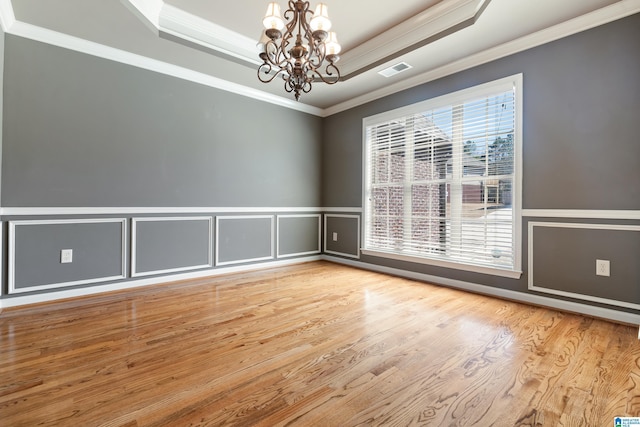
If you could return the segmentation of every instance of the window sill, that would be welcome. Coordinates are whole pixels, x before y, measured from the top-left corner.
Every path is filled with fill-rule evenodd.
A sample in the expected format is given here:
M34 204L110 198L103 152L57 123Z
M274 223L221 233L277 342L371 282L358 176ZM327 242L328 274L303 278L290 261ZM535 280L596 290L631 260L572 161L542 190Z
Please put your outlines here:
M523 271L505 269L490 267L459 263L451 261L438 260L402 254L365 249L361 249L361 254L378 257L423 264L465 271L509 278L514 279L520 279Z

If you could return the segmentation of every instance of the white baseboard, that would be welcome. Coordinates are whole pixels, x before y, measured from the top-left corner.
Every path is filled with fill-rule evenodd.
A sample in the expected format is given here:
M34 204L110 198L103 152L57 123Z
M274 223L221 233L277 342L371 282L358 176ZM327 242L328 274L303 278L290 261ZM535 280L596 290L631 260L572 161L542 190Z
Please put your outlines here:
M431 275L371 264L360 261L350 260L331 256L323 255L322 259L330 262L334 262L367 270L379 272L435 284L464 290L472 292L525 303L534 305L547 307L569 312L577 313L631 325L640 325L640 314L621 311L543 296L483 285Z
M50 292L19 296L0 299L0 312L3 308L16 307L26 305L53 301L61 299L80 297L114 291L129 289L145 286L155 285L175 281L217 276L224 274L243 272L284 266L313 261L322 260L321 256L313 256L301 258L283 260L231 267L224 267L188 273L169 275L151 278L133 280L109 284L78 288L67 289Z

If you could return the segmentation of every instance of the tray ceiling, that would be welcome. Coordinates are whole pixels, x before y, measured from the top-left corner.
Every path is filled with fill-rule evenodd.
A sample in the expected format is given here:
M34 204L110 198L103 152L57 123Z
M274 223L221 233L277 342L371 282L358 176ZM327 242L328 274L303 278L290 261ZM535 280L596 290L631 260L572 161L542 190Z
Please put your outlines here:
M168 73L319 115L327 115L409 87L635 13L640 12L640 0L516 0L405 0L398 2L375 0L324 0L343 49L339 66L344 80L336 85L314 84L312 91L296 103L277 81L267 84L260 83L256 75L259 62L255 49L268 0L236 0L224 3L207 0L46 0L0 0L0 21L5 32L161 71L165 65ZM400 62L406 62L412 68L388 78L377 73Z

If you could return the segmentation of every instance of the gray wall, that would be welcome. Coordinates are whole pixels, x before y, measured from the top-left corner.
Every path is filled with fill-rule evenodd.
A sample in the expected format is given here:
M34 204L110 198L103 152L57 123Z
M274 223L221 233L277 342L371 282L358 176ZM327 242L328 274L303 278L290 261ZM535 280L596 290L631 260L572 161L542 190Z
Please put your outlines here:
M323 180L323 206L360 207L362 202L362 118L518 73L524 73L524 120L523 135L524 147L523 208L550 209L640 209L640 148L636 126L640 113L640 15L636 15L416 87L326 118L324 123Z
M17 37L6 35L4 98L5 102L1 205L5 207L108 206L235 206L320 206L320 152L321 118L150 71Z
M280 237L257 216L297 214L301 208L317 216L321 200L321 118L151 71L7 34L3 39L4 57L1 192L1 208L43 208L44 216L4 215L2 298L14 298L9 293L9 269L15 277L14 292L42 293L70 287L84 287L126 281L142 276L206 272L225 264L277 260L276 239L282 240L286 251L309 247L308 241L320 239L318 228L300 233L290 231L291 222L284 221ZM82 223L85 219L116 217L125 218L125 246L108 243L115 235L105 228L114 224ZM216 219L229 215L248 215L245 221L222 220L219 237L213 230ZM82 213L75 215L47 213L47 208L79 208ZM60 249L74 249L73 263L60 264ZM61 225L50 222L60 220L80 221ZM287 259L306 255L287 252ZM9 222L16 224L15 233L9 233ZM182 220L165 220L178 215ZM34 222L17 226L23 220ZM211 217L211 221L194 218Z
M640 210L640 141L637 130L640 111L640 14L632 16L407 90L326 118L324 122L323 169L323 205L329 207L362 207L362 118L518 73L524 74L523 134L523 209L581 210ZM586 245L585 253L612 260L612 275L607 281L610 292L595 275L595 259L588 263L588 274L583 272L584 265L563 257L570 255L560 252L556 264L545 263L547 286L575 293L637 302L637 291L640 287L639 276L629 264L640 261L639 233L635 232L624 239L614 236L607 237L612 243L595 251L599 244L597 239L578 240L578 234L550 236L544 240L545 247ZM530 220L574 221L569 219L524 218L522 247L524 275L516 280L366 256L360 258L364 262L500 288L527 292L527 225ZM582 278L582 284L566 283L564 279L572 275ZM613 274L614 264L627 275ZM627 221L634 225L640 221ZM618 232L606 230L604 234Z
M131 221L141 215L126 212L125 280L131 279L132 256L136 257L138 273L151 273L173 269L201 269L210 236L214 260L230 264L279 259L276 246L282 244L283 256L314 249L317 235L314 221L277 219L279 215L297 214L296 207L360 207L362 198L362 119L371 115L517 73L524 73L524 209L640 210L640 145L635 127L640 111L640 14L407 90L324 119L153 72L13 36L5 35L1 199L1 207L212 207L211 211L197 213L222 222L218 233L185 221L190 238L173 229L146 224L139 230L140 246L131 252ZM536 239L534 268L544 268L544 285L552 289L637 303L638 273L628 265L639 258L635 237L640 233L605 230L607 244L598 251L589 231ZM25 288L99 279L117 269L113 266L93 266L91 237L96 227L61 227L56 224L32 224L19 230L38 232L13 235L15 248L8 244L7 222L3 223L3 264L11 252L19 285ZM527 293L527 226L530 221L583 221L576 219L524 217L523 222L523 278L516 280L360 255L364 262ZM358 255L358 221L351 217L327 216L326 250L354 257ZM553 264L544 254L552 247L579 247L586 258L612 259L612 276L607 281L582 272L588 263L569 259L565 250ZM76 264L64 266L72 274L65 277L58 261L62 242L71 242ZM215 211L215 207L271 207L285 208L274 212ZM2 221L85 218L54 215L42 218L3 216ZM571 276L582 277L582 284L564 281ZM121 260L113 245L108 259ZM184 259L176 260L181 246L187 247ZM593 220L589 222L615 224L623 221ZM221 219L227 215L244 216L241 220ZM1 291L7 292L6 267ZM277 138L285 128L291 137ZM154 241L176 246L161 248ZM274 226L261 215L272 216ZM170 238L175 231L181 239ZM330 239L338 231L338 241Z

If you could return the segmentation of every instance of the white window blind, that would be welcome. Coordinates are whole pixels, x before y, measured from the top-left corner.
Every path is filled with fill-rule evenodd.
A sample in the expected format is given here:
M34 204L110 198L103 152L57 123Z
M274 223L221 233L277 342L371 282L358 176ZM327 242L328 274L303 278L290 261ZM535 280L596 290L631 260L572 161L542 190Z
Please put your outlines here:
M512 271L520 270L519 181L520 168L519 94L520 75L373 117L365 120L365 194L364 249L382 254L392 254L456 264Z

